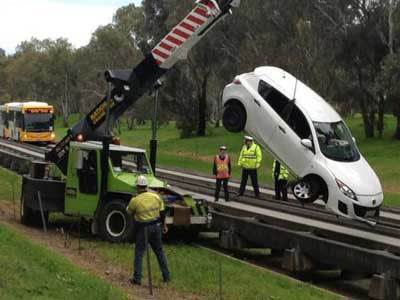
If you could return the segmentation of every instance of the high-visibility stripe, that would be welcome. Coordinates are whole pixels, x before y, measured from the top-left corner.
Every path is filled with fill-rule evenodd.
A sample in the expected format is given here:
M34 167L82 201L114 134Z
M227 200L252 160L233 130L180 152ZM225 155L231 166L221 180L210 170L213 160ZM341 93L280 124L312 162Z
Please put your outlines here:
M165 59L169 58L170 55L167 54L161 51L157 48L156 47L153 51L153 53L154 53L161 57Z
M183 21L194 28L195 31L199 26L200 25L196 23L191 21L187 18Z
M161 57L155 53L154 52L153 50L152 53L155 60L160 62L159 64L163 63L164 61L165 63L165 59Z
M190 35L184 32L178 28L177 28L173 30L173 33L182 37L185 39L187 39L191 36Z
M193 13L192 11L191 16L198 18L197 19L204 21L202 22L206 22L208 19L208 17L204 17L201 15L194 12Z
M163 43L173 48L176 48L177 46L177 45L171 42L166 39L162 40L162 42Z
M215 8L214 4L210 1L207 1L206 6L210 8L211 9L215 9Z
M188 35L190 36L194 33L192 31L188 30L181 26L179 26L176 28L182 31Z
M209 16L206 10L203 9L199 7L198 8L194 10L194 12L204 17L208 18Z
M173 32L172 33L171 31L170 36L176 39L181 41L182 43L186 41L187 39L181 36L176 34Z
M169 35L165 38L169 41L173 43L178 46L182 45L183 43L183 41L177 39L170 35Z
M168 57L172 55L172 52L165 49L159 46L156 47L152 50L156 49L161 52L167 55L168 55Z
M180 25L182 27L188 30L193 32L195 31L195 27L184 21L185 22L181 22Z
M159 44L159 48L160 47L166 50L171 52L171 51L174 47L167 44L163 41Z
M199 25L205 24L204 23L204 21L200 19L195 17L196 16L190 15L186 18L189 20Z

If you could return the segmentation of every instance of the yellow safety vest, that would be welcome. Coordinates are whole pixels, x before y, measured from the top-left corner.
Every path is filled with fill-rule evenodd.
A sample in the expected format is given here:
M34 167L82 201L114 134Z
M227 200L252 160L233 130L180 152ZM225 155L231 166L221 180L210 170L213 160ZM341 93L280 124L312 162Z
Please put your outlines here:
M280 167L280 172L278 178L278 180L288 180L289 176L289 171L285 168L281 162ZM276 165L276 160L274 160L272 170L272 176L274 180L275 178L275 174L274 176Z
M243 147L240 153L239 158L238 165L245 169L256 169L260 167L262 159L262 153L260 148L257 144L253 143L249 149L245 144Z
M127 212L133 214L136 221L143 222L147 222L157 220L160 216L160 211L163 211L165 208L163 200L156 193L148 192L144 192L133 198L131 200L127 208Z

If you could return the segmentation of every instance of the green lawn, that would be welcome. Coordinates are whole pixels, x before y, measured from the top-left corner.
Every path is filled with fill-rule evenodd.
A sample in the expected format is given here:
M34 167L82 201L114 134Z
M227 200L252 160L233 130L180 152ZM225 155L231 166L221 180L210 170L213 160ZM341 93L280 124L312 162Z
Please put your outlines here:
M233 161L233 178L240 179L240 170L236 164L237 158L241 148L243 134L235 134L227 132L224 128L218 128L208 127L208 136L180 139L178 131L173 123L160 127L157 133L159 143L157 157L159 166L172 167L198 171L211 176L212 159L221 144L226 145ZM400 205L400 141L393 140L391 136L394 131L396 119L388 114L385 119L385 133L383 138L365 139L361 116L357 115L346 120L356 140L360 150L377 173L383 185L385 194L385 205ZM131 131L127 130L126 123L123 119L121 125L122 132L121 137L122 143L131 146L148 148L151 132L150 122ZM271 174L272 160L270 155L264 151L264 161L259 173L260 184L272 184ZM58 122L58 136L62 137L65 132ZM79 118L73 115L71 124Z
M288 279L282 275L278 275L214 253L204 249L189 245L180 244L174 245L165 245L166 253L172 278L170 286L177 290L192 293L203 296L206 299L219 299L219 265L222 264L223 291L224 299L236 300L243 299L324 299L342 299L338 296L315 288L307 284ZM99 243L96 250L104 257L116 264L130 269L133 253L131 245L120 245L104 243ZM160 285L162 280L155 257L152 253L151 257L152 273L156 285ZM144 278L143 282L146 282L147 276L146 268L144 263Z
M104 281L82 271L68 262L65 258L50 251L44 248L33 244L0 223L0 299L8 300L17 299L88 299L98 300L102 299L106 300L111 299L126 299L122 291L112 288L111 285Z

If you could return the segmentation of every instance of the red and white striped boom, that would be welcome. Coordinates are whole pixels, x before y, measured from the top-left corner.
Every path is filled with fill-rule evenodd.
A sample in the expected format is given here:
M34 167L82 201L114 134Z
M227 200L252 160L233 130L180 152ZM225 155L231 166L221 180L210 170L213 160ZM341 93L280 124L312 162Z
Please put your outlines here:
M196 2L197 6L187 15L185 19L172 29L159 43L152 51L152 54L160 68L169 69L179 60L186 59L188 51L203 37L205 32L212 28L226 13L231 7L237 7L241 4L239 0L233 1L220 1L221 4L214 0L198 0Z

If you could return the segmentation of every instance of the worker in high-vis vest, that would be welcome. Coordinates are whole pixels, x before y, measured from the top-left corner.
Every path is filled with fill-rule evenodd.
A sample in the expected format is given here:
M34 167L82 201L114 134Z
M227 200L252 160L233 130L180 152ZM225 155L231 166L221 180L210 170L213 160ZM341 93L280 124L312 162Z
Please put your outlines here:
M242 169L242 174L240 187L238 196L242 196L245 190L248 178L250 176L254 192L256 198L259 198L260 194L259 190L257 170L261 166L262 156L262 152L260 146L255 143L253 138L249 136L245 136L244 140L244 144L240 153L239 157L238 164Z
M224 191L225 201L229 201L228 181L231 175L231 166L230 159L228 155L226 146L220 146L219 150L219 154L215 156L213 166L213 173L216 178L215 201L216 203L219 199L220 188L222 184Z
M126 210L134 216L136 236L134 263L134 272L133 277L129 280L131 284L140 285L142 276L142 263L144 254L149 243L157 258L162 274L164 282L170 282L170 275L165 254L162 245L162 232L166 233L168 229L165 223L165 208L164 203L158 194L147 191L148 182L146 177L142 175L137 177L136 185L137 193L138 195L131 200Z
M272 175L274 179L275 183L275 199L280 200L287 201L287 185L289 177L289 171L279 162L280 161L274 160L272 170Z

